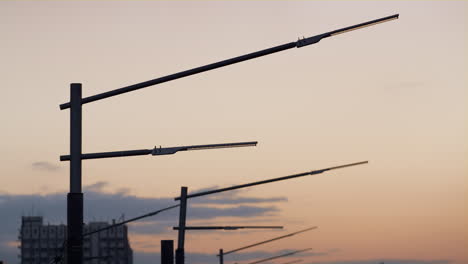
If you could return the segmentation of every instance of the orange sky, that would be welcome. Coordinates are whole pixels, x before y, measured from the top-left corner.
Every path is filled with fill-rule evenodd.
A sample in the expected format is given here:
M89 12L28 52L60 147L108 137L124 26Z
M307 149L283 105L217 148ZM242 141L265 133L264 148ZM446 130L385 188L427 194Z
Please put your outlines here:
M467 192L468 158L467 131L467 1L320 2L316 1L162 2L158 1L18 2L0 2L2 97L0 117L2 123L1 176L0 192L12 194L51 193L68 190L68 164L58 162L59 155L68 154L68 111L60 111L58 105L68 101L70 82L83 82L83 94L87 96L280 44L343 27L398 13L401 19L326 39L315 45L287 51L86 105L83 111L83 151L94 152L185 145L259 140L258 147L252 148L185 152L171 156L141 157L87 161L83 162L83 185L109 181L108 193L127 187L131 194L141 197L176 197L182 185L192 190L213 186L226 186L364 160L371 162L367 165L249 189L246 194L256 197L287 197L288 201L273 204L281 210L274 215L258 219L259 223L285 225L290 232L315 224L321 228L303 236L262 248L267 251L311 247L323 252L338 249L335 253L318 257L305 257L309 261L359 260L386 258L428 260L450 260L457 264L468 263ZM189 234L187 251L215 254L219 245L233 248L253 239L269 238L277 232ZM134 249L146 243L158 245L160 238L134 234L131 238ZM51 164L57 170L34 170L31 165L36 162ZM242 218L220 218L210 223L242 223ZM175 237L174 231L167 231L165 237Z

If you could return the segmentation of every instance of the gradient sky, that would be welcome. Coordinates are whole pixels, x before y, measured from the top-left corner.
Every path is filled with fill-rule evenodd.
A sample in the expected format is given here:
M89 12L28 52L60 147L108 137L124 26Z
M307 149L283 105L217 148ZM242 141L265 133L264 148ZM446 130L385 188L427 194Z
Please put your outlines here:
M113 208L107 212L88 202L86 220L108 220L124 213L130 218L139 212L117 201L159 201L155 207L170 205L182 185L191 190L237 184L369 159L370 164L325 174L252 188L226 197L232 205L199 202L214 213L190 217L197 209L188 212L188 224L244 224L249 223L284 225L285 231L225 232L189 233L186 248L201 263L217 263L214 255L220 246L229 249L315 225L320 229L238 255L240 262L288 249L314 248L315 255L304 255L305 263L374 263L383 259L388 263L468 263L467 191L468 162L467 25L468 3L464 1L337 1L244 1L164 2L160 1L78 2L1 1L0 12L2 101L0 105L1 147L0 215L12 226L0 230L0 258L15 263L15 236L22 214L42 213L47 221L65 222L64 198L68 188L68 163L59 161L59 155L68 154L68 110L60 111L58 105L68 101L70 82L83 82L83 95L87 96L266 48L347 26L398 13L398 20L325 39L316 45L290 50L85 105L83 112L83 152L94 152L185 145L258 140L258 147L178 153L172 156L108 159L83 162L83 183L95 197L106 199L101 208ZM131 226L131 242L138 263L149 263L159 249L159 239L177 239L170 227L176 224L175 217L145 222L154 233L139 230L145 223ZM48 205L59 203L59 212ZM140 213L152 210L147 203ZM251 215L241 206L252 207ZM247 203L238 197L253 199Z

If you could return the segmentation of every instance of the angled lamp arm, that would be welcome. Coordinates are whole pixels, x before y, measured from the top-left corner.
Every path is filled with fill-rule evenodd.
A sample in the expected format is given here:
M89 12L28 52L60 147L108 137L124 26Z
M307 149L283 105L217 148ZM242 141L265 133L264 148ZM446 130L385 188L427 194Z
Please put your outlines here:
M221 192L233 190L252 186L269 183L279 181L310 175L320 174L327 171L342 168L354 166L368 163L368 161L359 162L348 164L317 170L302 173L276 178L261 181L238 185L233 186L225 188L197 193L187 195L187 198L192 198ZM176 197L175 200L180 200L180 197Z
M81 104L84 104L129 92L155 85L178 79L215 69L248 60L260 57L282 51L296 47L298 48L319 42L321 39L368 26L396 19L400 16L397 14L394 15L374 20L348 27L321 34L315 36L292 42L269 48L255 52L224 60L206 65L183 71L165 76L120 88L84 98L81 100ZM62 110L70 108L70 102L60 104L60 109Z

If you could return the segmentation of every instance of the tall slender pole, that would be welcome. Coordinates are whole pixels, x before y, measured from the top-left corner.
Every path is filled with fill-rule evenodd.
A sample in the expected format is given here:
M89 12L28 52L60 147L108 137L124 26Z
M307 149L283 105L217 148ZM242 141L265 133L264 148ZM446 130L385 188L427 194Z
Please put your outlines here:
M223 258L224 254L223 253L223 249L219 249L219 258L220 264L223 264L224 262Z
M184 247L186 219L187 201L187 193L188 187L181 187L180 204L179 222L178 237L178 247L176 251L176 264L184 264Z
M82 166L81 162L82 146L82 87L80 83L72 83L70 87L71 98L70 101L70 156L70 191L67 196L67 234L68 238L67 249L67 264L82 264L83 260L83 242L82 238L83 224L83 205L82 182L81 172Z

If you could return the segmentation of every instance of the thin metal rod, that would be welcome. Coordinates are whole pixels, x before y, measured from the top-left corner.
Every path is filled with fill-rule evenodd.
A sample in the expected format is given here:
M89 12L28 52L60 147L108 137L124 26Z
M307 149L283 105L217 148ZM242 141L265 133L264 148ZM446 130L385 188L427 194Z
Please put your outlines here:
M185 230L229 230L248 229L281 229L284 227L282 226L185 226ZM179 230L179 227L173 227L173 230Z
M336 169L353 166L364 164L369 162L367 161L361 161L363 162L358 162L339 166L327 168L324 169L307 172L276 178L261 181L255 182L239 185L237 185L225 188L197 193L187 195L187 198L192 198L221 192L233 190L252 186L279 181L295 178L305 176L318 174L331 170ZM175 200L180 200L180 197L176 197Z
M185 232L186 220L187 202L187 198L188 187L181 187L181 193L179 217L178 243L178 247L176 250L176 264L184 264L185 260L185 252L184 248L185 240Z
M248 60L275 53L296 47L301 47L317 43L323 38L331 36L333 34L337 34L343 31L348 31L353 29L362 27L365 25L369 25L388 20L398 18L398 14L386 17L370 21L356 25L332 31L296 41L269 48L255 52L224 60L177 73L154 79L102 93L96 95L83 98L82 103L84 104L121 94L133 91L158 84L174 80L196 74L215 69ZM60 109L63 110L70 107L70 103L65 103L60 105Z
M249 264L255 264L265 262L270 260L277 259L283 257L294 255L294 254L310 250L313 248L308 248L306 249L295 251L288 253L272 257L256 261L248 263Z
M293 236L297 234L312 230L317 228L317 226L316 226L309 228L291 233L281 236L270 239L256 243L246 246L232 250L223 253L225 255L239 251L257 246L285 238Z
M125 221L107 226L100 229L95 230L87 233L84 233L82 237L87 236L106 230L114 228L118 226L124 225L130 222L136 221L147 217L153 216L167 210L169 210L181 206L178 204L172 206L155 211L144 215L129 219Z

